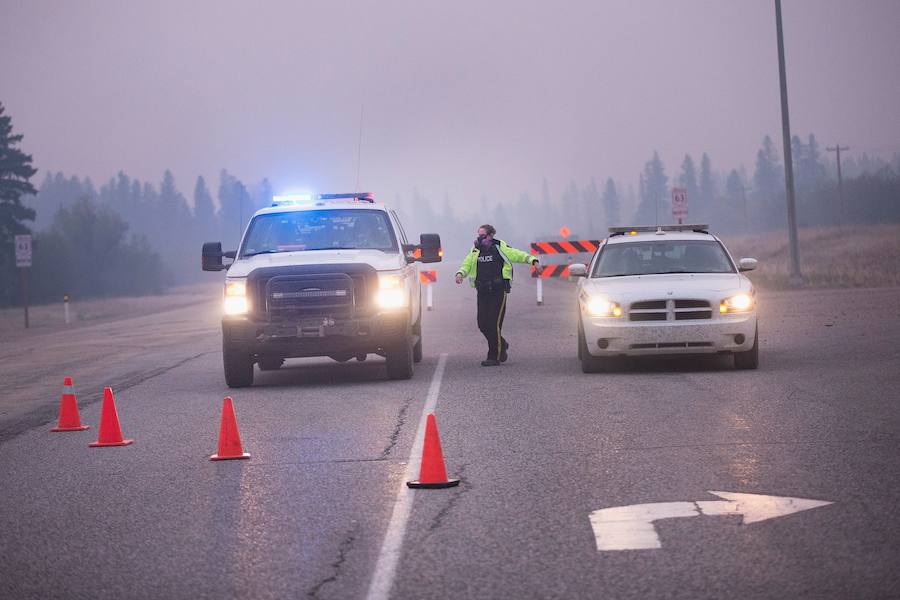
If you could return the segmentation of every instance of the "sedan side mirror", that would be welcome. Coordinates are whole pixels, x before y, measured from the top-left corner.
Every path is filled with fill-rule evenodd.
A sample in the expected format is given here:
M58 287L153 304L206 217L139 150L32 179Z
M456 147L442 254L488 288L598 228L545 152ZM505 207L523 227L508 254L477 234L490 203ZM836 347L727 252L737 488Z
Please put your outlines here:
M587 277L587 268L585 264L579 263L574 263L569 266L569 277Z
M754 258L741 258L739 261L739 271L743 272L746 271L754 270L757 268L758 260Z

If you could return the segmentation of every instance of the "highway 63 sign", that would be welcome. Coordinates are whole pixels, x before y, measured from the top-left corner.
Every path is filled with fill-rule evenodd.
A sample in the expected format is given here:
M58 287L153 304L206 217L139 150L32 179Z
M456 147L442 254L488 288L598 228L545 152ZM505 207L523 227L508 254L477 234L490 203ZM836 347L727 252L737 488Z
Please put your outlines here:
M16 266L21 268L32 266L32 235L15 235L15 242Z
M688 204L687 189L683 188L672 188L672 214L675 219L686 219L688 215Z

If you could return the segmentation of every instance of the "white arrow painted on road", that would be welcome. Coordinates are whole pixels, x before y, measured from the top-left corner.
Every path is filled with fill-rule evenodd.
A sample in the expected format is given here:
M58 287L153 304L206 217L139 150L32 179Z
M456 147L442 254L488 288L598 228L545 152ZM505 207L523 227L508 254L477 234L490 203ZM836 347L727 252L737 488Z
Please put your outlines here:
M708 492L725 500L713 501L649 503L606 508L592 512L589 517L594 533L598 551L653 549L662 548L661 542L653 524L657 520L680 517L738 515L743 517L742 524L749 524L831 504L833 502L798 498L716 491Z

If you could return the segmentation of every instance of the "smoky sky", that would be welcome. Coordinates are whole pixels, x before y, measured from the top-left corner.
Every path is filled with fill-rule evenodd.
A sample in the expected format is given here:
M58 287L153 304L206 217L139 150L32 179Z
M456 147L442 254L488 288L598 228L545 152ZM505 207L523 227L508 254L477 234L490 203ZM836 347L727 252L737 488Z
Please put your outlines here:
M462 213L476 208L483 194L490 200L515 200L521 192L539 193L544 177L555 194L569 183L612 177L624 185L635 182L643 163L658 149L671 178L686 153L709 152L716 170L745 166L750 173L762 136L768 133L782 147L773 1L640 1L268 2L4 1L0 2L0 97L39 169L89 176L100 184L120 169L140 179L158 181L170 167L187 196L198 173L214 183L222 167L249 183L268 175L276 190L346 191L355 188L360 114L363 110L360 186L383 197L408 196L414 188L438 201L447 194ZM857 153L891 154L900 148L900 1L785 0L783 6L792 132L804 136L813 131L823 146L841 142Z

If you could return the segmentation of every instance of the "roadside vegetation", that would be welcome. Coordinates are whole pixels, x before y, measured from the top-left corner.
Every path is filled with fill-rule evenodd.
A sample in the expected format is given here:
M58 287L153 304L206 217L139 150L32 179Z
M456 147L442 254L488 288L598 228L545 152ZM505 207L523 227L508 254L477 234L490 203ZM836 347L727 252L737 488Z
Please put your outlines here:
M900 224L878 225L862 225L801 228L799 232L799 246L800 264L804 287L879 287L900 286ZM721 236L735 258L750 257L759 259L759 268L747 274L759 287L772 289L787 288L790 270L789 241L787 231L759 234L742 234Z
M214 192L201 175L195 179L191 201L179 189L172 171L166 169L159 182L140 181L121 171L97 189L90 178L46 171L39 186L32 185L37 169L21 147L22 139L0 106L0 307L20 305L22 280L13 260L13 235L33 234L34 265L29 271L30 303L58 302L65 293L79 299L160 294L168 287L203 281L198 262L202 242L221 241L226 249L235 249L241 232L255 209L272 204L273 189L266 178L246 184L223 168ZM385 198L399 213L409 234L438 229L449 261L463 255L470 246L474 228L485 222L495 224L500 237L520 246L557 239L562 225L572 229L571 239L602 239L609 225L646 225L671 221L670 191L673 186L688 190L689 222L710 224L712 231L728 240L735 254L759 257L760 269L751 276L763 287L786 287L788 268L784 172L774 141L764 136L751 174L743 166L722 168L705 152L697 162L687 153L672 176L656 151L637 175L637 185L607 177L553 189L545 179L538 194L526 191L517 198L437 199L414 188L409 195ZM900 153L888 158L851 154L844 157L842 187L838 186L836 171L813 134L792 138L802 272L806 286L900 286L898 243L900 237Z

